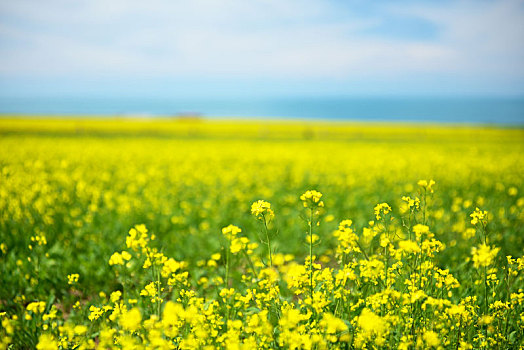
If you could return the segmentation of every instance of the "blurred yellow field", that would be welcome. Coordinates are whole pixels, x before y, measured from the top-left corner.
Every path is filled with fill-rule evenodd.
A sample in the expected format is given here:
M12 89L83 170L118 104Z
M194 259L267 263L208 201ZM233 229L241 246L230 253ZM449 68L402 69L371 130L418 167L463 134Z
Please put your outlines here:
M524 246L524 129L517 128L429 125L174 119L164 119L14 118L0 119L0 309L2 320L0 337L3 348L37 347L41 348L216 349L289 348L293 349L400 348L521 348L524 329L523 292Z

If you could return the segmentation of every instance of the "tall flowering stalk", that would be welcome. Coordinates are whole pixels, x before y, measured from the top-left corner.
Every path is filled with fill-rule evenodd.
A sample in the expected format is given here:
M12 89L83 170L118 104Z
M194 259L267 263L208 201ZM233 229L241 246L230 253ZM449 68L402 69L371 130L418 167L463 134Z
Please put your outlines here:
M251 211L252 215L254 215L256 219L262 222L264 228L264 232L266 237L266 243L268 251L269 263L270 268L273 266L272 257L271 241L269 235L268 224L272 221L274 217L274 213L269 202L263 200L259 200L254 202L251 207Z
M475 268L483 269L484 291L484 313L486 314L488 310L488 283L487 279L488 273L487 269L494 261L500 249L501 248L491 247L488 244L488 233L487 228L488 212L476 208L474 212L470 214L471 220L471 224L475 226L478 233L479 233L479 237L482 243L477 247L472 247L472 258Z
M420 193L422 197L422 202L423 204L422 209L423 213L422 224L426 226L428 204L427 203L428 198L428 193L433 194L434 191L432 186L436 184L434 180L419 180L417 183L421 190Z
M310 286L310 290L311 298L313 295L313 288L314 290L313 281L313 245L314 241L313 228L313 219L316 214L317 217L320 213L320 208L324 207L324 203L321 199L322 193L315 190L309 190L300 196L300 198L304 207L308 209L309 213L309 217L307 221L308 225L309 233L308 237L309 247L309 264ZM319 222L315 223L318 227Z
M234 242L236 242L236 238L237 234L241 232L242 230L238 227L234 225L229 225L223 228L222 229L222 234L226 237L228 244L226 248L226 265L225 278L225 282L226 288L229 284L230 262L231 248L234 247Z
M388 280L389 258L389 253L388 249L390 244L389 233L389 222L390 218L386 217L391 211L391 207L386 203L379 203L374 208L374 213L377 220L378 221L382 220L384 229L384 233L381 235L380 244L384 249L384 254L385 270L384 268L385 276L385 283L386 289L388 286Z

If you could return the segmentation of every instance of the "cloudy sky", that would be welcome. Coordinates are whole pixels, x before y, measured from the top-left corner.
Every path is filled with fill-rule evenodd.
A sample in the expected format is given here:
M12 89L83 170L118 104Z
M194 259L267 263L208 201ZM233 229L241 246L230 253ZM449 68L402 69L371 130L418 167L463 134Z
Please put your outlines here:
M0 5L0 96L39 95L141 96L312 95L524 95L524 0L430 1L306 0L193 0L189 1L163 0L138 1L132 0L1 0Z

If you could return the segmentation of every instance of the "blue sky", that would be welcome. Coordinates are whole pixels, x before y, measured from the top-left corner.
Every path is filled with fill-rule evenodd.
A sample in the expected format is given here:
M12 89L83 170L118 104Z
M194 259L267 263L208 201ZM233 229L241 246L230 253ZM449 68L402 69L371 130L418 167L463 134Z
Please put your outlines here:
M0 96L110 96L185 97L326 95L330 96L395 95L524 95L524 0L487 1L399 1L229 0L194 0L190 1L160 0L141 1L129 0L48 0L12 0L0 2Z

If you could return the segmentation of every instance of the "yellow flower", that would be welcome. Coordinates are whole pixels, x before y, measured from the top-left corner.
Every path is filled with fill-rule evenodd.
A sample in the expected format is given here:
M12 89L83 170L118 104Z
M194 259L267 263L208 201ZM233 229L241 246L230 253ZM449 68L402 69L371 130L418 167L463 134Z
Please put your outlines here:
M31 242L33 242L40 246L42 245L46 245L47 243L47 241L45 235L41 234L37 234L36 236L33 236L29 239L31 239Z
M413 227L413 231L418 238L420 238L422 234L428 233L429 231L429 227L425 225L419 224L418 224Z
M309 235L306 236L306 243L310 243L314 244L319 241L320 237L316 234L312 234L311 236Z
M469 239L475 236L476 232L475 228L470 228L472 227L468 228L462 233L462 237L465 239Z
M488 325L492 323L494 318L493 316L489 315L483 315L479 320L479 324L482 325Z
M325 312L323 315L322 321L320 323L325 329L326 327L326 333L331 334L342 332L347 330L348 328L344 321L336 317L330 313Z
M105 311L93 305L89 307L90 313L88 317L89 320L92 321L98 319L103 313Z
M403 240L398 242L399 248L400 249L404 252L408 254L416 253L420 251L420 248L417 243L411 240Z
M121 254L122 258L127 261L129 261L131 258L132 257L130 253L126 251L122 251Z
M42 319L45 321L49 320L54 319L57 317L57 310L54 305L49 312L47 314L43 315Z
M323 194L315 190L309 190L300 196L300 198L303 202L304 207L309 208L319 207L323 207L324 205L323 201L320 200Z
M414 208L419 209L420 207L420 199L417 197L413 199L411 197L403 196L401 199L405 202L408 208Z
M125 329L133 332L137 330L140 326L142 318L139 309L135 308L134 308L129 311L123 313L120 317L120 325Z
M365 335L370 336L374 333L378 335L382 334L386 331L387 323L379 316L375 314L367 308L364 308L361 313L357 318L358 325Z
M148 231L144 224L135 225L135 227L130 229L127 237L126 238L126 244L127 248L131 248L135 251L142 249L144 249L149 241ZM152 235L151 239L155 238Z
M115 265L124 265L124 261L122 256L120 253L116 252L110 257L109 262L109 264L110 266Z
M270 203L263 200L257 200L259 201L254 202L251 207L251 212L257 219L261 220L265 218L266 220L270 220L274 217L274 213L271 208L271 204Z
M234 237L239 233L243 231L238 227L234 225L229 225L223 228L222 227L222 232L226 237L226 238L230 240Z
M36 314L41 313L43 313L45 309L46 303L42 301L38 302L32 302L27 305L26 309Z
M391 213L391 207L386 203L379 203L381 204L377 204L374 208L374 213L376 217L377 220L380 220L382 216L380 215L387 215L390 211Z
M122 292L120 291L116 291L112 293L111 292L110 298L111 302L115 303L116 302L121 298Z
M67 276L68 280L68 284L71 285L76 284L74 283L78 282L79 278L79 274L71 274Z
M279 321L280 326L284 329L291 329L295 327L301 322L310 318L310 314L301 314L300 310L289 308L282 310L282 316Z
M478 247L472 247L471 254L472 252L474 265L477 268L481 267L485 267L491 265L501 248L494 247L492 248L486 244L482 244Z
M49 334L43 334L39 337L39 341L36 347L36 349L41 350L57 350L58 348L58 343L54 337L55 336L53 336Z
M155 282L152 282L145 286L145 288L141 291L140 295L143 296L150 296L154 297L157 293L156 287L155 286Z
M423 336L424 341L427 346L430 347L436 347L440 345L440 340L437 333L433 331L426 331Z
M235 238L231 241L230 248L231 253L235 254L239 252L243 249L246 248L247 243L249 243L249 239L246 237L241 237L239 238Z
M87 332L88 328L86 326L82 325L78 325L74 327L74 333L77 335L83 335Z
M431 193L433 193L433 189L432 186L435 185L435 181L433 180L419 180L417 183L419 186L425 189Z
M486 222L485 219L487 219L488 212L487 211L483 211L481 210L477 207L474 212L470 214L471 219L471 223L472 225L476 225L479 222L483 223L485 226Z

